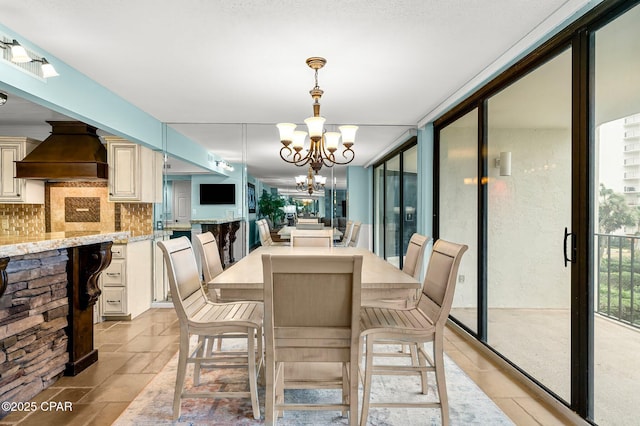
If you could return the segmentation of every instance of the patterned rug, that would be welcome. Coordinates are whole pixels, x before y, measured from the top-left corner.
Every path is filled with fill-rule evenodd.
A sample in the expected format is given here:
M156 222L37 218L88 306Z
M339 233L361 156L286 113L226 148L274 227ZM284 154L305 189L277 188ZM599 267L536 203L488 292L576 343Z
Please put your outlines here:
M264 420L254 420L251 405L249 399L182 399L180 419L176 422L172 421L172 402L176 376L177 353L113 424L122 426L139 425L246 425L263 424ZM508 418L452 360L445 355L445 369L450 408L450 425L514 425ZM374 376L371 401L387 401L436 400L435 378L429 375L429 395L420 395L420 385L418 376ZM381 426L392 425L441 425L440 410L419 408L403 409L371 408L368 418L368 424ZM202 370L200 386L193 388L193 365L188 365L185 388L197 391L218 390L221 386L226 390L248 390L246 369ZM316 412L288 411L278 421L278 425L333 425L348 424L348 419L341 417L339 412L320 411ZM315 401L335 402L340 400L341 390L286 390L285 395L286 402ZM242 340L226 339L223 349L241 348ZM260 414L264 417L264 388L259 388Z

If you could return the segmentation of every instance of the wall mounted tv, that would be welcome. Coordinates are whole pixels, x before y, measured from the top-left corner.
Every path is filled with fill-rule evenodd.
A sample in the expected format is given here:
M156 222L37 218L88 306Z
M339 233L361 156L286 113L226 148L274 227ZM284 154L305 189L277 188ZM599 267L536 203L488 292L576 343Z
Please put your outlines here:
M200 205L232 205L236 203L235 198L235 184L200 184Z

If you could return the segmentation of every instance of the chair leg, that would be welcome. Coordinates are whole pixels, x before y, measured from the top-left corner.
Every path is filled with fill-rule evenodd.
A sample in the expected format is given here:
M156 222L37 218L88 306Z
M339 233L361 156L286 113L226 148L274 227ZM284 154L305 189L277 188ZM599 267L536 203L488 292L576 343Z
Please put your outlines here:
M178 420L180 416L181 400L181 396L184 384L186 373L187 360L189 353L189 336L187 332L181 332L180 335L179 354L177 370L176 383L174 392L173 409L173 420Z
M342 365L342 404L349 404L349 398L350 382L347 365L348 364L344 363ZM347 417L348 413L348 409L344 408L341 413L343 417Z
M412 365L423 367L427 367L427 362L423 355L422 356L419 350L421 347L424 351L424 343L415 343L410 346L412 354ZM428 379L426 370L422 370L420 373L421 379L421 386L422 394L428 394ZM415 356L415 361L413 360Z
M198 342L199 348L195 355L199 358L201 358L207 353L206 348L209 342L209 337L200 335L198 338ZM200 379L201 361L194 361L194 376L193 380L194 386L198 386L200 384L199 379Z
M247 331L247 343L248 369L250 393L254 419L260 420L260 411L258 403L256 365L256 356L254 334L254 329L250 328Z
M436 383L441 407L442 425L447 426L449 423L449 412L447 392L444 367L443 348L443 340L442 335L437 334L433 342Z
M267 359L265 365L266 386L265 387L265 425L270 426L274 425L275 419L275 415L274 411L275 407L275 401L276 397L275 393L275 362L271 359Z
M372 337L368 336L366 339L366 351L365 374L363 389L363 396L362 409L360 419L360 426L365 426L367 421L370 399L371 386L373 365L373 344L374 342Z

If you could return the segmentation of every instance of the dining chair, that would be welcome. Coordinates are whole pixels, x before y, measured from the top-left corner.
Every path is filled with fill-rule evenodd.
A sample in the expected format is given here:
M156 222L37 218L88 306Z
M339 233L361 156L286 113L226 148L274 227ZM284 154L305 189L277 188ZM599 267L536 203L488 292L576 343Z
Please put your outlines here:
M291 243L292 247L331 247L333 242L331 234L327 233L320 235L312 235L308 233L299 233L294 230L291 234Z
M349 245L351 247L357 247L359 239L361 224L361 222L357 221L353 224L353 229L351 235Z
M180 327L179 352L173 403L173 420L180 418L181 398L250 398L254 417L260 419L257 388L257 374L263 362L261 333L263 322L263 304L258 302L213 303L209 301L202 287L194 252L190 240L184 237L158 242L166 264L173 303L177 314ZM240 391L188 392L183 389L186 375L187 363L195 364L199 373L201 363L203 368L237 368L244 365L248 368L249 384L249 391ZM216 351L205 354L204 339L199 338L196 347L190 352L190 337L194 335L207 337L220 335L227 333L242 333L247 341L247 351ZM200 378L194 368L194 386L199 383ZM256 336L258 336L256 352Z
M378 307L362 307L361 312L361 338L366 340L366 357L364 369L363 401L360 422L361 426L366 425L369 407L407 407L440 408L443 425L449 425L449 411L443 359L443 341L444 327L451 309L459 265L462 256L469 246L438 240L434 245L429 262L421 296L414 307L401 309ZM435 372L438 401L421 403L397 402L370 402L372 375L420 375L422 394L427 394L427 372ZM394 354L390 356L404 355L412 359L411 365L384 365L372 362L376 356L380 358L389 357L389 353L374 353L374 345L391 341L412 345L411 354ZM432 354L427 353L424 346L424 342L432 342Z
M348 411L350 425L356 425L358 417L358 373L362 259L361 255L339 256L313 255L280 255L262 254L264 280L266 372L265 424L273 425L281 411L298 410L336 410L344 413ZM287 403L284 399L284 389L307 389L312 388L342 388L342 399L340 403ZM312 371L314 365L343 365L338 377L315 381L308 377L299 377L300 373ZM297 374L292 373L294 365L298 367Z
M207 232L194 235L193 242L194 251L199 255L201 261L203 281L203 288L210 301L214 302L218 302L219 298L215 289L208 289L208 283L224 271L221 261L215 238L211 232ZM217 351L222 350L222 340L225 338L247 338L246 333L225 333L220 335L210 336L200 336L201 341L206 339L204 350L206 354L210 354L217 340ZM200 363L196 363L194 367L194 376L199 378ZM261 338L263 332L259 329L256 337Z
M260 237L261 245L266 246L281 246L288 245L288 242L274 242L271 236L269 229L269 225L265 219L260 219L262 220L257 221Z
M354 222L350 220L348 222L347 220L345 231L343 235L343 240L338 243L335 244L336 247L348 247L350 242L353 229L353 226Z

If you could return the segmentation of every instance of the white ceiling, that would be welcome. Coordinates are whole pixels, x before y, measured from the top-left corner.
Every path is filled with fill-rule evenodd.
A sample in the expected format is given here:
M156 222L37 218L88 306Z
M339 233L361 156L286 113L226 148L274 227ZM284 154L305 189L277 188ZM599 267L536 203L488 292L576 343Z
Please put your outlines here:
M173 0L0 0L0 22L52 55L231 162L246 162L249 173L275 186L292 186L294 176L304 171L282 161L278 155L280 145L274 123L288 121L301 124L312 112L309 91L313 85L313 72L304 63L308 56L324 56L328 64L319 73L319 86L326 92L322 99L322 114L329 125L354 124L361 126L356 141L354 166L367 164L456 92L550 20L575 12L587 0L325 0L235 0ZM13 97L0 111L0 126L16 126L11 120L20 120L19 127L32 128L37 119L47 129L40 114L8 114ZM344 167L335 167L335 175L344 183ZM41 116L54 114L44 109Z

